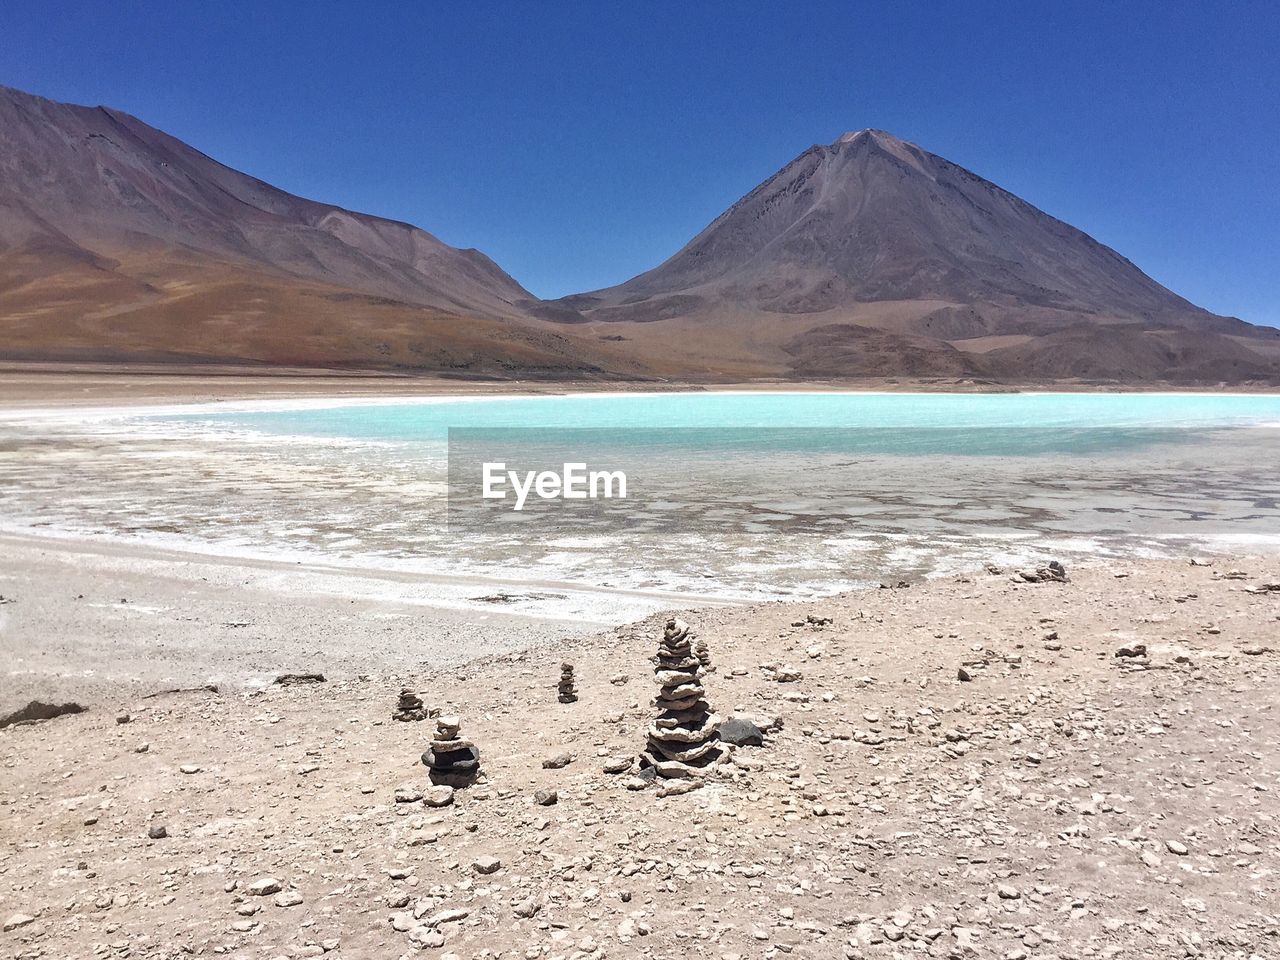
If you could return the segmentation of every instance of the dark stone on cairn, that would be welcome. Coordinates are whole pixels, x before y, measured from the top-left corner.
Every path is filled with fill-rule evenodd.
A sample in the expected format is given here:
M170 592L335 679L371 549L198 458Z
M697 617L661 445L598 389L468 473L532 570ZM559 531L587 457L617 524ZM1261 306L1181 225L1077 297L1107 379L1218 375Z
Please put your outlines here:
M433 784L450 786L457 788L469 786L478 778L480 770L480 752L472 742L460 737L460 723L456 717L440 717L437 721L437 728L435 738L431 745L422 755L422 762L430 769L429 778Z

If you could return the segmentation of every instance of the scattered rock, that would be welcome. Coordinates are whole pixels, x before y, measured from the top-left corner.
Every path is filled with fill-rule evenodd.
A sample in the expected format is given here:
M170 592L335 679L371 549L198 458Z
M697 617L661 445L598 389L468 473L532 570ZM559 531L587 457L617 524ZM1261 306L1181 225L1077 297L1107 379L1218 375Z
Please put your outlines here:
M628 772L633 766L636 759L632 756L627 756L619 755L607 759L603 765L603 772L607 774L618 774Z
M502 864L501 860L495 857L488 855L482 855L474 860L472 864L473 869L478 873L482 875L490 875L496 872L501 868Z
M723 722L720 726L720 737L722 741L737 746L746 746L759 747L764 745L764 730L754 723L741 717L734 716Z
M394 798L394 803L415 803L423 800L424 796L422 789L413 784L402 784L395 789Z
M246 891L250 896L266 896L280 892L283 888L281 882L277 879L273 877L262 877L252 882L247 886Z
M548 806L555 805L558 801L558 792L553 789L540 789L535 792L534 797L535 803L541 806Z
M445 784L430 786L421 797L426 806L433 808L440 808L448 806L453 802L455 793L454 788Z
M292 673L278 675L273 682L277 685L288 686L314 684L327 682L325 676L319 673Z
M62 716L83 713L87 708L75 702L68 702L59 705L32 700L27 705L0 718L0 729L16 725L24 725L52 719Z

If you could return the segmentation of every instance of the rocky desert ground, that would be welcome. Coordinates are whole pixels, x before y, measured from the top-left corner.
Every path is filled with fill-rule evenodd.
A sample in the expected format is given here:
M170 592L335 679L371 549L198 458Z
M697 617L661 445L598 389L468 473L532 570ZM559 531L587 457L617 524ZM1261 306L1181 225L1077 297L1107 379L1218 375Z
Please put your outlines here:
M614 631L464 663L406 662L401 670L242 690L159 693L95 686L86 712L0 729L0 954L22 958L547 958L993 957L1008 960L1132 957L1280 957L1280 731L1275 703L1280 660L1280 562L1243 557L1131 563L1070 570L1068 582L1027 582L1010 569L795 604L679 611L712 658L701 680L718 715L743 717L765 730L763 746L739 746L692 792L643 780L631 766L654 714L654 657L667 613ZM482 753L479 782L452 791L432 786L419 759L435 734L435 720L393 720L402 687L457 722ZM561 661L573 662L577 701L560 703ZM4 701L25 701L28 680L9 675Z

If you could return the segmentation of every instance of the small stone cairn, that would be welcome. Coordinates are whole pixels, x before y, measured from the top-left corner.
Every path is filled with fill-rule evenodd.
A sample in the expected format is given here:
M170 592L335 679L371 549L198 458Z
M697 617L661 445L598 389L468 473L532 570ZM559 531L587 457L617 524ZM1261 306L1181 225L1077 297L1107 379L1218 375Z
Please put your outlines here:
M712 662L708 645L705 639L699 637L694 640L693 645L693 651L700 664L703 673L711 673L716 670Z
M574 675L574 667L572 663L566 661L561 664L560 678L558 684L558 701L564 704L576 702L578 698L576 690Z
M408 688L402 688L396 708L393 714L393 719L398 721L415 722L438 716L439 711L427 708L419 695L414 691Z
M460 720L453 716L439 716L437 720L435 739L430 746L422 755L422 762L430 769L429 778L433 784L451 786L457 788L471 785L478 778L480 770L480 752L472 741L460 737Z
M658 776L664 778L697 778L724 757L726 752L718 736L719 717L710 710L701 681L703 662L694 652L690 642L688 625L676 618L667 622L658 650L655 678L660 687L655 703L659 709L659 714L649 728L647 745L640 757L641 766L654 768Z

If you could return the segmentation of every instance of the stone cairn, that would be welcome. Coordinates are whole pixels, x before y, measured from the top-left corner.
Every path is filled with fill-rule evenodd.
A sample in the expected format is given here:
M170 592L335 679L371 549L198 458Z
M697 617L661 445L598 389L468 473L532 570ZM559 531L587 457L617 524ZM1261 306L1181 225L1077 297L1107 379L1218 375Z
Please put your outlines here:
M452 716L439 716L437 720L435 739L430 746L422 755L422 762L430 769L429 778L433 784L464 787L474 783L480 773L480 752L473 742L460 737L460 719Z
M716 671L712 662L708 645L704 638L695 638L693 645L693 652L700 664L703 673L710 673Z
M574 667L572 663L566 661L561 664L560 678L558 684L558 699L560 703L572 703L578 701L574 677Z
M655 678L660 687L655 703L659 709L659 714L649 728L647 745L640 757L640 765L654 768L658 776L665 778L681 778L698 777L726 754L718 735L719 717L710 710L700 678L703 672L702 660L695 654L690 642L688 625L677 618L668 621L659 645Z
M396 708L393 714L393 719L399 721L414 722L424 720L438 715L438 710L432 710L426 707L420 696L414 691L408 688L402 688Z

